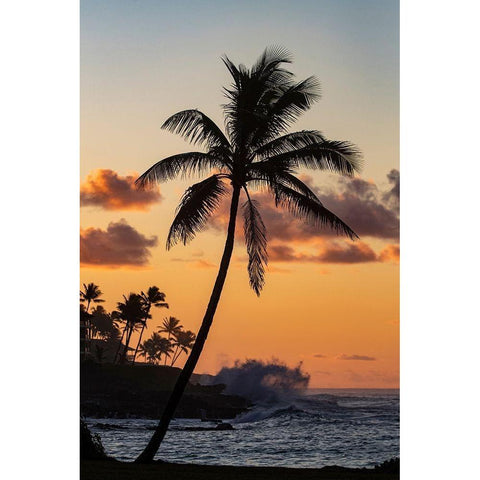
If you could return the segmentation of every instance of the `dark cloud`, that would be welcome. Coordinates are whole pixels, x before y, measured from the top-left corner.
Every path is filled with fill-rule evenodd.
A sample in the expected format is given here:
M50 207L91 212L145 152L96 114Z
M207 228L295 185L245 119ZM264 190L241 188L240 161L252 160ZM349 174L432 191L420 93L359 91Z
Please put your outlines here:
M375 253L368 245L362 242L350 243L345 243L341 244L337 242L329 242L327 247L323 250L319 256L321 262L326 263L345 263L343 264L373 262L378 261L377 255Z
M119 176L116 172L108 169L98 169L89 173L85 181L80 188L80 198L81 206L95 206L103 208L107 210L139 210L144 211L149 209L152 205L161 201L162 197L158 188L146 190L138 190L135 186L136 175Z
M107 230L92 227L82 230L80 238L80 256L81 264L87 266L95 266L111 268L124 267L141 267L147 265L151 254L150 248L155 247L158 242L156 235L148 238L136 230L123 219L117 222L112 222L108 225Z
M383 194L383 198L385 202L391 206L397 213L399 212L400 190L400 174L398 170L392 169L387 175L388 181L392 186L391 190L388 191Z
M310 262L339 264L349 264L373 262L379 261L378 257L372 249L366 244L362 242L349 243L345 242L341 243L334 241L326 241L317 254L311 254L299 253L292 247L285 244L269 246L269 261L274 262Z
M376 359L377 358L369 356L363 355L356 355L358 354L350 355L342 354L337 357L338 359L343 360L363 361L375 361Z
M326 358L326 355L322 354L314 354L313 357L318 358Z
M399 237L399 226L398 207L392 204L392 195L385 199L385 195L389 196L391 192L381 192L375 183L358 178L350 179L340 178L335 188L314 189L323 204L338 216L346 223L361 237L372 237L384 239L395 239Z
M390 182L396 182L392 189L386 192L380 191L376 184L359 178L348 179L342 177L337 180L334 187L316 188L311 177L304 175L299 176L314 191L325 206L344 221L361 237L371 237L383 239L397 239L399 235L398 201L394 202L396 186L399 182L399 170L392 170L387 176ZM266 226L269 240L307 242L321 238L336 236L335 232L326 227L321 229L301 220L297 219L281 208L276 208L270 194L266 192L254 192L251 196L258 201L262 217ZM209 225L220 230L225 230L228 221L229 209L228 202L224 202L211 220Z

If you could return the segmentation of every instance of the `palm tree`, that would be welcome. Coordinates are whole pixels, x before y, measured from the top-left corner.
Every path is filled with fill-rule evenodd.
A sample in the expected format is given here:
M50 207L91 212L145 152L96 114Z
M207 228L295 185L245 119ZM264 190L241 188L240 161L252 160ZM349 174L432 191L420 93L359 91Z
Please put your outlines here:
M163 337L161 337L159 333L154 332L150 338L144 341L139 348L140 354L146 358L148 362L155 364L160 362L163 353L166 357L169 357L172 350L171 344L169 340Z
M206 222L224 197L229 197L230 211L226 242L212 293L194 345L163 412L161 419L148 445L136 460L140 463L151 462L165 435L176 408L203 349L224 285L234 245L236 220L241 191L247 197L242 206L244 221L244 232L248 257L248 271L251 288L259 295L265 280L264 269L267 262L267 247L266 230L260 214L259 203L250 196L250 188L263 188L272 194L276 205L285 208L294 215L319 227L327 226L352 239L357 237L350 227L324 206L311 189L294 175L300 167L330 171L351 176L360 168L360 153L350 142L329 140L316 130L306 130L287 134L291 124L319 98L319 84L315 76L296 83L293 74L283 66L291 62L290 55L280 47L265 50L250 70L243 65L235 66L227 56L221 58L234 80L229 88L223 89L228 101L223 107L225 118L226 136L212 120L198 110L186 110L175 114L166 120L162 128L181 135L192 143L203 145L207 152L197 151L170 156L156 163L137 179L137 185L141 188L181 176L215 173L188 188L181 200L167 238L167 250L180 241L185 244L206 226Z
M87 286L84 282L83 286L84 290L80 290L80 302L87 304L85 308L86 313L88 314L91 302L96 303L101 303L105 301L99 298L102 294L102 293L98 286L93 283L89 283ZM86 320L85 329L85 351L86 355L90 350L91 330L90 320L88 316L85 316Z
M182 352L188 354L188 352L193 346L196 338L195 334L191 331L179 331L175 336L175 340L174 344L175 350L172 359L171 365L173 366L177 359L178 359Z
M156 347L158 354L158 359L159 363L163 354L165 358L170 357L170 355L173 351L171 342L169 339L162 337L157 333L153 333L152 338Z
M167 333L168 335L167 339L170 341L171 336L175 336L179 332L182 330L182 326L177 318L171 316L169 317L165 317L163 321L162 325L158 330L158 332L163 333ZM165 366L166 364L167 356L165 358Z
M126 359L127 353L130 349L129 344L133 331L141 325L143 325L145 314L142 298L140 295L131 292L128 297L123 296L125 302L117 302L117 310L114 314L114 317L126 323L119 344L115 357L115 360L119 359L119 363L124 363ZM125 339L125 345L122 353L119 354L124 337Z
M141 295L144 306L145 315L144 319L135 351L133 356L132 363L134 365L137 353L137 352L140 345L144 330L146 327L147 320L149 317L149 313L152 306L159 307L169 308L168 303L165 302L166 295L162 292L160 292L159 287L153 286L148 289L146 293L142 291Z

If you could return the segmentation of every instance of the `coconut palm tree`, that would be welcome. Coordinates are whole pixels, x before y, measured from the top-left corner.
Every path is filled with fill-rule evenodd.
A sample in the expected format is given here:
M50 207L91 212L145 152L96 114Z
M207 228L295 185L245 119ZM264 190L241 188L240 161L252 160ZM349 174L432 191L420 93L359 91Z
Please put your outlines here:
M137 179L137 186L144 187L175 178L194 174L211 175L187 189L181 200L167 238L167 250L180 241L185 245L202 229L222 199L229 198L230 210L225 246L211 296L194 345L163 412L161 419L148 445L136 460L140 463L151 462L165 435L176 408L203 349L224 285L234 245L236 220L241 191L246 196L243 204L244 232L248 257L248 271L251 288L259 295L265 280L264 268L267 262L267 248L266 229L261 217L258 201L251 197L251 188L261 188L271 193L276 205L285 208L294 215L316 226L332 228L337 233L353 239L357 236L349 226L325 207L310 188L294 175L299 168L325 170L351 176L360 168L360 153L350 142L329 140L318 131L311 129L288 134L289 126L319 98L319 84L315 76L297 82L293 74L284 67L292 61L290 55L281 48L268 48L250 69L242 65L236 66L226 55L222 59L233 79L232 84L224 90L227 100L224 109L226 135L209 117L197 110L186 110L175 114L166 120L162 128L181 135L194 144L202 145L206 151L195 151L171 156L156 163Z
M154 332L150 338L144 341L141 345L139 349L140 354L146 358L149 364L150 363L156 364L160 362L162 354L169 357L172 352L172 348L171 344L169 340L163 337L158 333Z
M157 307L169 308L169 304L165 302L166 295L162 292L160 292L159 287L153 286L148 289L146 293L142 291L141 295L144 306L145 315L144 319L135 351L132 360L132 364L134 364L139 346L141 342L144 330L147 324L147 320L149 317L149 313L152 306Z
M183 351L186 355L193 346L196 338L195 334L191 331L182 331L184 330L178 332L175 336L175 340L173 344L175 348L174 355L173 353L171 365L173 366Z
M105 301L99 297L103 294L97 285L93 283L89 283L88 285L84 283L83 286L83 290L84 291L80 290L80 303L86 303L85 310L88 315L91 303L101 303ZM85 331L85 353L88 353L90 350L90 343L92 335L90 322L87 314L86 318Z
M173 351L172 345L170 340L166 338L160 336L158 333L154 333L152 336L153 339L158 352L158 359L159 363L163 354L165 358L170 357L170 356Z
M143 324L145 316L143 301L141 296L131 292L128 297L123 296L125 302L117 302L117 311L114 312L114 318L124 322L125 324L124 328L115 357L116 361L118 357L119 363L124 363L128 352L130 350L129 345L133 331ZM120 353L122 342L125 337L125 344L122 353Z
M163 321L162 325L158 330L159 333L166 333L168 334L167 338L170 342L171 337L175 335L182 330L182 326L177 318L171 316L169 317L165 317ZM167 356L164 363L166 365Z

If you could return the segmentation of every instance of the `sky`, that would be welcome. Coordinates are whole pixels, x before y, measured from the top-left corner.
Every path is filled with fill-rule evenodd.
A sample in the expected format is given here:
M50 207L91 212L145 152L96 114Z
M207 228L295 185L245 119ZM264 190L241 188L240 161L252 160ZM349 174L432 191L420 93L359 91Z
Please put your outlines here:
M162 2L154 1L99 1L81 0L81 283L96 282L104 293L106 309L113 309L123 295L156 285L165 292L171 309L154 311L147 335L169 314L179 318L186 328L197 331L213 285L224 242L226 205L222 205L208 228L186 247L178 246L167 252L164 245L175 208L185 188L198 179L173 181L161 185L157 191L137 193L132 181L155 162L174 153L193 150L183 139L159 129L165 118L180 110L197 107L222 126L222 89L230 80L220 57L226 53L234 62L251 65L267 45L282 45L294 54L294 63L289 67L300 79L316 74L322 84L322 99L296 123L295 130L318 129L330 139L353 141L363 153L364 169L354 180L308 170L298 174L312 186L326 206L346 221L361 237L353 244L326 231L318 232L274 208L266 199L262 202L264 218L269 232L269 265L266 285L260 299L249 289L241 224L227 281L208 341L196 371L211 374L240 358L278 359L292 366L302 362L314 388L352 387L375 388L398 387L399 349L399 216L398 205L399 167L399 67L398 3L394 1L243 1Z

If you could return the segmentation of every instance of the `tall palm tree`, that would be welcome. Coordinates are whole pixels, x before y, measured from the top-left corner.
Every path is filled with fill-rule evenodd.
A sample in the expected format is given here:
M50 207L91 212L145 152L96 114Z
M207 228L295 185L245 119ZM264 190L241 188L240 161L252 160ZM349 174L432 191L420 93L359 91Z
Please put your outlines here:
M181 354L182 352L187 354L189 350L193 347L196 337L192 331L182 331L184 330L178 332L175 336L175 340L173 344L175 348L174 355L173 353L171 365L173 366Z
M171 337L175 335L182 330L182 326L177 318L171 316L169 317L165 317L161 327L159 327L158 332L162 333L166 333L168 334L167 338L170 342ZM167 357L165 356L164 364L166 365Z
M105 301L99 297L103 294L97 285L93 283L89 283L88 285L84 283L83 286L83 290L80 290L80 303L86 303L85 311L88 315L91 302L96 303L101 303ZM86 320L85 331L85 353L87 354L90 350L91 336L92 338L91 325L89 319L89 315L85 316Z
M169 308L169 304L165 302L166 297L165 293L161 292L158 287L153 286L148 289L146 293L142 291L141 294L144 309L145 313L144 319L135 351L132 359L132 363L134 365L137 354L142 338L144 330L146 327L149 316L150 310L152 306L157 307Z
M281 48L269 48L264 52L250 69L242 65L236 66L226 55L222 59L233 79L229 88L223 89L228 101L224 106L226 136L212 120L198 110L185 110L173 115L165 121L162 128L181 135L192 143L203 145L206 150L178 154L157 162L137 179L137 186L144 187L181 176L215 173L188 188L181 200L167 238L167 250L180 241L185 244L206 226L206 222L223 198L229 197L230 211L226 242L212 293L194 345L163 412L161 419L148 445L136 460L140 463L151 462L165 435L176 408L203 349L223 288L234 245L236 219L242 190L246 198L242 206L244 221L244 232L248 257L248 271L251 288L259 295L265 281L264 268L267 261L267 247L266 230L260 214L258 201L251 197L250 188L262 188L272 193L276 206L284 207L294 215L319 227L326 226L352 239L357 237L350 227L324 206L311 189L293 174L301 167L329 171L351 176L360 168L360 153L350 142L329 140L316 130L310 130L288 133L289 126L319 98L319 83L314 76L298 82L284 64L292 63L290 55Z
M119 359L119 363L125 363L130 341L133 331L141 325L143 325L145 313L143 306L142 296L134 293L130 293L128 297L123 296L125 302L117 302L117 310L114 314L114 317L124 322L125 326L119 344L115 357L115 360ZM120 353L122 342L125 337L125 344L122 352Z

